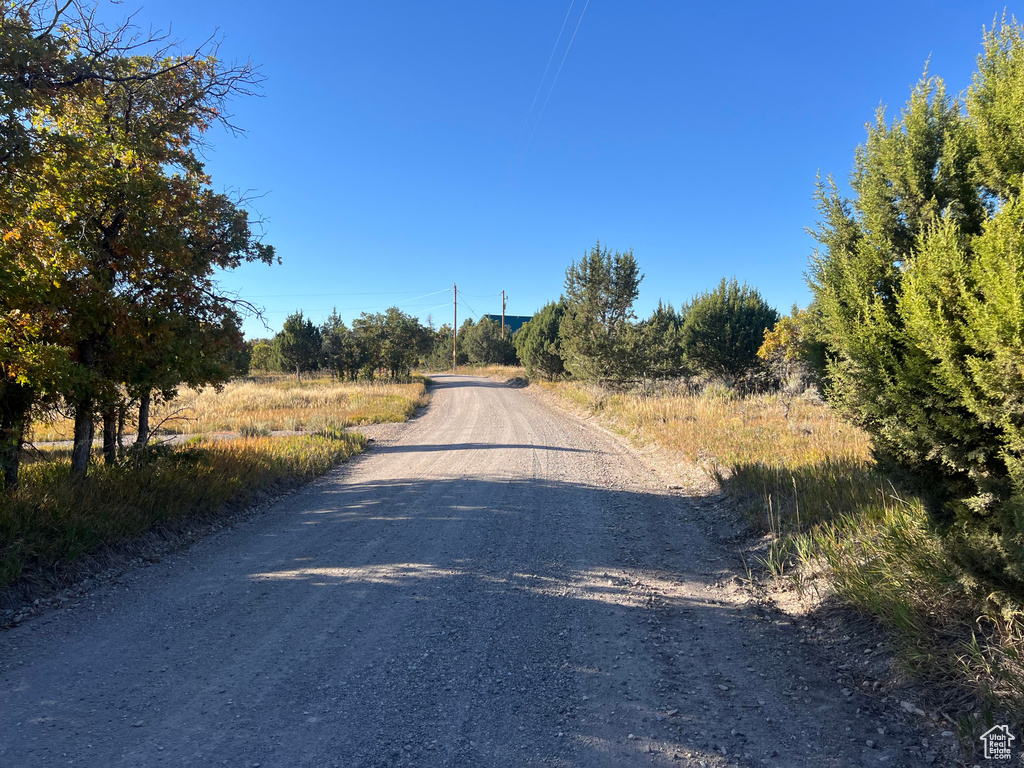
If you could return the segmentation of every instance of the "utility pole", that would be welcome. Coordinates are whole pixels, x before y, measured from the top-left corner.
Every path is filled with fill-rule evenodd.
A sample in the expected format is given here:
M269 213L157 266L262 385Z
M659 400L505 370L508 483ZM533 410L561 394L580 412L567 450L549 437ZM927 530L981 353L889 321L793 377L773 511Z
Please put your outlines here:
M502 312L501 333L501 337L503 341L505 337L505 321L506 299L505 292L503 289L502 294Z
M453 371L457 369L457 339L458 335L457 312L457 284L453 283L454 308L453 321Z

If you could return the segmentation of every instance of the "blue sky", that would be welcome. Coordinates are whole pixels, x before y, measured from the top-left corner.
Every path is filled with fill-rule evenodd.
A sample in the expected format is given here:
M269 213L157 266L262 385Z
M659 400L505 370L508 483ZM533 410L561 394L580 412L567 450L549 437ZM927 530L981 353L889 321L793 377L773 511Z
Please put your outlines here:
M250 190L262 195L256 206L283 264L246 266L223 277L222 285L265 308L273 331L297 308L319 322L335 305L346 319L395 304L436 324L451 319L451 283L460 284L460 317L500 311L500 291L507 290L509 314L529 314L561 293L566 266L599 240L612 249L633 249L645 276L636 310L646 315L660 299L678 304L728 275L749 282L780 310L810 300L803 276L813 243L804 230L816 220L811 198L818 169L845 179L865 125L880 103L898 110L928 61L954 93L969 86L984 27L1011 5L986 0L913 2L779 3L611 2L604 0L490 2L303 2L290 7L253 0L163 0L139 6L138 22L173 28L174 35L194 43L220 29L223 59L253 58L266 78L262 98L235 101L235 119L248 133L240 139L215 130L207 166L218 189ZM247 335L268 336L260 322L248 320Z

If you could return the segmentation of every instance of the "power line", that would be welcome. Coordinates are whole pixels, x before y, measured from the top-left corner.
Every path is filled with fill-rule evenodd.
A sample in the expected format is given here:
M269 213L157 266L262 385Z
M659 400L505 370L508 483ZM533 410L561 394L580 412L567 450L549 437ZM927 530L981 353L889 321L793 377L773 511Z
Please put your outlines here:
M470 312L470 315L475 317L479 317L480 313L477 312L474 308L470 306L467 302L463 301L463 303Z
M564 55L557 70L546 98L530 136L530 138L523 150L524 157L530 146L538 128L549 100L553 92L556 83L576 36L591 0L587 0Z
M293 298L316 297L347 296L373 296L404 295L421 292L418 290L411 291L360 292L348 293L326 293L292 294L256 295L248 297L252 299L259 298ZM447 291L449 289L445 288L425 295L433 295Z
M441 293L447 292L449 289L444 289L425 294L395 303L385 305L345 307L341 308L335 307L328 309L301 309L301 311L310 313L319 312L335 311L343 312L366 311L385 309L393 307L414 307L422 306L412 303ZM271 315L290 314L293 310L284 309L280 310L265 310L262 314ZM387 294L364 294L367 295L389 295ZM325 294L329 296L335 294Z
M429 312L438 309L450 306L452 306L452 302L447 302L444 304L438 305L421 311L425 312Z
M542 89L552 61L557 49L574 4L574 0L571 0L567 13L564 19L539 83L538 88L532 101L522 128L516 143L513 154L513 160L518 153L522 139L528 125L538 98Z

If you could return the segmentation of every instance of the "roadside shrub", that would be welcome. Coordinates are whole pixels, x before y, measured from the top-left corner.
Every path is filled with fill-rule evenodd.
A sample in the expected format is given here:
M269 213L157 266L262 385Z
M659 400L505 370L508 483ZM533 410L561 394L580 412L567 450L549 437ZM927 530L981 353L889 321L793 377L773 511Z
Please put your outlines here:
M649 318L639 324L634 337L637 348L635 354L641 372L645 377L657 380L691 376L693 372L686 360L682 337L683 316L673 308L671 304L663 304L660 300L658 306Z
M561 352L560 326L565 310L564 298L557 302L550 302L535 314L533 318L522 326L513 339L517 353L529 377L539 376L550 381L565 375L565 364Z
M635 376L637 367L635 329L631 322L635 317L632 307L636 299L643 276L631 250L622 253L604 248L598 243L577 262L573 262L566 271L565 290L565 307L560 326L560 354L568 371L580 380L602 383L626 381Z
M815 235L822 248L812 257L810 278L824 338L834 356L829 368L831 402L871 433L879 459L916 480L934 519L945 530L945 544L972 576L983 578L993 589L1024 595L1024 406L1020 396L1024 383L1024 205L1020 201L1019 130L1007 131L1007 120L1024 98L1024 43L1020 26L1005 24L986 33L978 70L964 102L948 96L941 80L931 77L918 84L900 115L890 125L881 111L855 157L851 199L842 198L833 184L819 184L820 223Z
M742 387L760 365L757 354L764 340L765 331L775 326L779 317L777 311L766 303L756 289L724 278L715 290L698 294L683 310L684 321L680 332L682 348L687 362L696 369Z

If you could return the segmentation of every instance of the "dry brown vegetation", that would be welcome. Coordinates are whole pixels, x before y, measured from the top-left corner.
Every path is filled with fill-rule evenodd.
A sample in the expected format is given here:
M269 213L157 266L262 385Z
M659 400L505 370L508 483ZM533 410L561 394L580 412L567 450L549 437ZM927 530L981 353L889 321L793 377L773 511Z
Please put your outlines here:
M187 391L155 410L154 421L165 433L201 434L176 446L157 445L117 466L106 466L95 456L87 478L71 476L68 448L45 447L28 452L18 488L0 495L0 589L21 579L48 580L73 561L104 546L115 545L160 524L182 518L211 516L226 506L243 505L257 493L311 479L362 450L366 443L362 435L345 430L352 425L405 421L429 400L423 379L407 383L342 383L327 377L304 379L301 384L288 376L247 377L230 383L221 390ZM36 441L67 439L71 425L58 419L35 428ZM240 432L240 439L211 439L201 433ZM307 434L270 436L271 430L296 430Z
M500 380L507 380L515 378L526 378L525 369L521 366L516 366L489 364L460 365L456 372L461 375L479 376L488 377Z
M212 432L313 431L332 427L339 428L375 423L404 421L428 402L424 380L420 379L405 383L377 382L342 382L331 376L306 376L300 384L292 375L266 374L241 378L229 383L219 391L211 387L200 390L183 390L173 400L155 405L150 422L168 434L200 434ZM35 442L71 439L73 423L58 416L34 424L31 437Z

